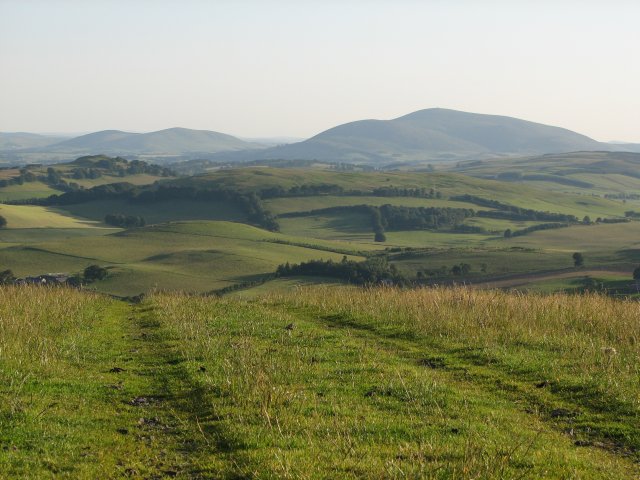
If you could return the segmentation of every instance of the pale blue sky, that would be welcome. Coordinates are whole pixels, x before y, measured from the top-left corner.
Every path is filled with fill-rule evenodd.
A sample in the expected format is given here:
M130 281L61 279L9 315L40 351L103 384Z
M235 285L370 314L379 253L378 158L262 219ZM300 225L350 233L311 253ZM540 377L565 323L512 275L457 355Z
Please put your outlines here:
M371 1L338 1L54 0L0 0L0 131L84 132L110 128L145 132L175 126L215 130L242 136L309 136L337 124L364 118L391 118L423 108L440 107L513 116L569 128L605 141L615 139L640 142L640 2L626 1Z

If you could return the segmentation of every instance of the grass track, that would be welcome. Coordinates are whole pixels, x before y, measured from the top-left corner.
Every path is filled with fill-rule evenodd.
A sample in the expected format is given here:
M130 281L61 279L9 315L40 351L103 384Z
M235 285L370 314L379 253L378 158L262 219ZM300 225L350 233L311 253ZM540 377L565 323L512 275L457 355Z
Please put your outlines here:
M637 421L619 409L610 412L578 394L552 385L538 390L531 382L545 372L520 371L473 348L460 348L393 325L372 321L364 309L354 316L351 301L341 307L331 303L341 294L359 301L370 294L349 287L319 290L307 289L304 296L280 296L248 301L160 294L135 307L83 292L27 288L0 288L1 355L0 372L0 471L9 478L435 478L637 478ZM551 412L560 409L582 411L579 417ZM368 301L379 316L384 310Z

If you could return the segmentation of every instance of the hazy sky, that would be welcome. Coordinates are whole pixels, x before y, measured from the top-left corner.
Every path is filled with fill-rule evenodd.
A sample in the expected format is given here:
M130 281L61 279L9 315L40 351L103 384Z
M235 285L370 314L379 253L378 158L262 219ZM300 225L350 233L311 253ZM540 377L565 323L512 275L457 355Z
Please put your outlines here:
M640 1L460 1L360 0L324 1L68 0L0 0L0 131L85 132L106 129L149 131L175 126L215 130L242 136L309 136L340 123L366 118L390 119L422 108L437 107L507 115L569 128L604 141L615 139L640 142Z

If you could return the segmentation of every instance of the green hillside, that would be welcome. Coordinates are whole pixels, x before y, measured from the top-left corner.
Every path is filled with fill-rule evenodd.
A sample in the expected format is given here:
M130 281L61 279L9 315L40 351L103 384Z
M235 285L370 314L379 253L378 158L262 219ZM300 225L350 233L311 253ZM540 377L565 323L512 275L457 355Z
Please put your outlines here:
M250 300L155 293L136 306L82 291L32 287L0 287L0 423L0 472L8 478L287 478L573 478L618 479L637 478L640 435L638 424L637 319L636 303L595 295L528 295L441 288L403 291L391 288L360 289L336 286L298 289L293 292Z
M503 116L478 114L438 108L432 108L415 112L390 120L359 120L330 128L305 141L253 152L240 152L225 157L232 160L280 159L296 159L390 165L406 162L440 161L451 162L457 159L497 157L507 155L526 155L584 150L604 150L610 147L570 130Z
M640 188L640 175L638 171L640 164L640 154L624 152L574 152L565 154L556 154L540 156L470 162L463 162L451 169L465 174L485 178L493 178L560 192L572 192L589 195L594 194L601 196L608 195L617 196L622 199L628 196L627 200L635 203L633 197Z
M631 201L552 191L508 181L484 179L458 173L353 171L346 172L323 168L285 168L251 167L222 170L194 177L170 178L146 185L112 184L78 189L27 202L33 204L0 205L0 213L8 222L0 234L0 268L12 270L17 277L55 272L74 274L95 263L109 269L107 279L91 284L91 288L127 297L156 288L200 292L233 288L266 290L278 266L323 259L342 260L342 256L386 262L402 274L406 282L419 284L469 282L480 285L506 281L504 277L519 276L514 285L529 284L520 276L529 274L534 285L540 275L567 276L567 269L574 271L572 255L578 250L586 258L585 269L607 269L630 277L638 257L637 222L624 217ZM147 166L108 157L85 157L56 168L58 176L76 175L75 169L103 168L112 171ZM141 219L148 227L123 230L104 223L110 214ZM314 281L322 283L348 280L316 273ZM383 241L376 241L375 229L384 229ZM374 212L385 225L373 225ZM614 289L632 294L628 287ZM514 238L504 238L507 230Z

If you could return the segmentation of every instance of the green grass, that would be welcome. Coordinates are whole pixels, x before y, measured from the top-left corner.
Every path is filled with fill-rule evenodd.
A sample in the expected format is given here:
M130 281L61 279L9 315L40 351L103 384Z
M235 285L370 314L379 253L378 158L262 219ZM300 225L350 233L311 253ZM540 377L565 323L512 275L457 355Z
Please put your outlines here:
M0 201L21 200L33 198L44 198L56 194L63 193L58 190L56 190L41 182L27 182L21 185L12 185L0 188Z
M239 207L223 202L197 202L185 200L173 200L150 204L138 203L130 203L124 200L103 200L63 206L59 208L74 216L102 222L107 214L120 213L131 215L142 216L148 224L185 220L201 220L246 221L246 216Z
M337 478L428 478L432 479L573 478L616 479L637 478L640 434L638 423L638 320L636 303L598 296L528 295L453 289L409 290L332 287L301 288L253 300L156 294L134 307L80 291L31 288L0 288L0 427L0 472L10 478Z
M101 226L94 221L89 221L70 215L65 211L51 207L45 207L29 205L0 205L0 214L7 219L7 228L24 228L28 229L41 228L55 228L60 229L83 228L89 228Z
M95 179L66 179L67 181L76 183L86 188L90 188L96 186L113 183L126 182L135 185L146 185L151 184L159 180L166 180L167 177L156 176L148 174L135 174L129 175L123 177L110 175L104 175Z
M500 201L524 208L577 215L581 219L584 215L599 216L622 216L626 207L620 202L580 194L553 192L532 186L484 179L453 173L395 172L337 172L324 169L302 168L277 168L255 167L247 168L227 169L204 175L175 180L171 182L180 185L194 185L232 188L248 191L253 191L274 186L286 188L308 184L333 184L341 186L346 190L370 191L374 188L394 186L398 187L436 189L446 198L456 195L470 194ZM291 198L291 203L295 205L297 199ZM284 203L277 200L277 205Z
M438 199L431 199L408 197L388 197L366 196L330 196L315 196L273 199L265 201L265 205L268 210L277 215L294 212L302 212L338 206L370 205L375 206L379 206L389 204L396 206L419 207L438 207L482 209L475 205L469 203Z
M23 276L54 272L77 272L92 264L98 264L109 268L109 276L106 280L92 284L92 288L118 295L133 295L156 288L197 292L205 292L252 280L262 275L273 273L278 265L288 261L295 263L318 258L340 260L348 250L341 250L349 246L320 240L309 243L301 243L310 240L273 233L240 223L199 221L164 224L107 235L60 237L48 241L41 239L36 243L16 243L20 238L7 238L14 243L0 244L0 267L12 269L16 275ZM354 249L349 258L362 259Z

